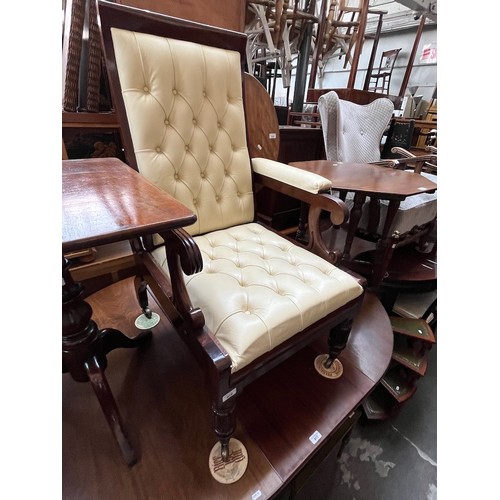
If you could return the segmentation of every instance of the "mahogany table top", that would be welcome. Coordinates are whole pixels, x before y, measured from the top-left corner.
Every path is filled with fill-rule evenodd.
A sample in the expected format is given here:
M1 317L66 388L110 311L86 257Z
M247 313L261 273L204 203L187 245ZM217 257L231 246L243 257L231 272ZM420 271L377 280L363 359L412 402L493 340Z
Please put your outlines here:
M423 176L415 173L367 163L334 162L326 160L313 160L315 161L291 162L291 166L315 173L330 180L334 189L341 190L361 192L368 195L374 195L386 199L402 199L417 194L434 192L437 188L437 184Z
M187 226L195 222L196 217L190 210L175 199L155 186L134 170L116 158L95 158L97 159L62 160L62 244L63 252L67 252L128 239L174 228Z

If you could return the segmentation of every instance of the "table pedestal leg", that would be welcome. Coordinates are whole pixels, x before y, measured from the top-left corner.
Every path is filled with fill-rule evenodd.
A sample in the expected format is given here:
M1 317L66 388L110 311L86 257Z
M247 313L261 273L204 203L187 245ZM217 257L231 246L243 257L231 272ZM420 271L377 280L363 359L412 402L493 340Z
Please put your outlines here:
M350 212L349 218L348 229L342 257L344 261L350 261L351 259L350 253L355 234L362 214L362 207L367 196L362 193L356 192L354 196L354 203L353 207Z
M93 357L85 363L85 367L88 374L89 380L96 395L110 428L111 429L121 451L123 457L128 466L136 463L136 457L135 452L128 438L117 406L106 378L104 372L99 363L97 357Z
M106 354L117 347L136 347L152 336L150 331L144 332L133 339L131 339L118 330L112 328L100 330L92 319L92 307L81 298L83 288L81 284L74 282L69 271L69 261L63 257L62 320L62 362L63 372L69 372L74 380L80 382L90 382L127 465L132 465L136 460L135 453L129 441L116 403L104 373L107 363Z
M393 253L396 239L399 233L393 234L389 234L389 230L400 205L400 201L396 200L391 200L388 205L387 214L382 234L377 246L374 261L374 265L372 274L371 287L373 290L377 290L384 278L388 265Z

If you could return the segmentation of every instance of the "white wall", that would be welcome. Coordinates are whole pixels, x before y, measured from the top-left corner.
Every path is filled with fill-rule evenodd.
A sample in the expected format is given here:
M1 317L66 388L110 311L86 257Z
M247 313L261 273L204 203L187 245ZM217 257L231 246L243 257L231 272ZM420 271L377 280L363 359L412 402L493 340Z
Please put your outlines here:
M393 72L390 91L391 95L398 95L408 62L415 40L420 21L414 18L414 13L396 2L380 0L373 5L389 12L384 18L384 29L380 37L373 67L378 67L381 54L384 50L403 48L400 52ZM425 25L421 36L409 81L409 86L419 86L416 95L422 95L425 100L430 101L437 83L437 63L420 62L420 58L424 45L433 44L437 47L437 24L430 23ZM328 61L325 67L322 78L317 77L314 88L346 88L350 70L350 64L344 69L344 57L340 60L336 57ZM367 68L374 40L367 39L364 43L358 66L355 88L363 89ZM282 87L282 82L278 79L275 94L275 104L285 105L287 90ZM293 70L289 95L289 105L293 99L295 82L295 70ZM373 31L374 26L371 22L371 26L367 24L367 32ZM309 88L309 75L306 82ZM297 65L297 58L293 64ZM410 26L405 29L401 26Z
M379 65L381 52L389 49L402 48L395 65L391 82L390 95L398 95L415 39L416 31L399 31L385 34L380 37L374 64L375 68ZM409 81L409 86L420 86L416 94L423 95L424 99L430 100L437 82L437 64L421 62L420 58L424 44L437 44L437 28L433 26L424 28L417 51ZM344 59L334 58L327 62L322 79L317 78L315 88L345 88L349 77L350 66L343 70ZM355 84L355 88L363 88L367 68L374 40L366 40L359 61Z

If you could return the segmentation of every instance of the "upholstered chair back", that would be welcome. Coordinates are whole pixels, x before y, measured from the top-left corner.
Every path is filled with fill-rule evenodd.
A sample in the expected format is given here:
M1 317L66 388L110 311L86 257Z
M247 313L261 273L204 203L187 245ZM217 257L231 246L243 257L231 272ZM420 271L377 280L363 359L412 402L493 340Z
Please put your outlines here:
M379 98L366 105L361 105L348 101L340 99L336 92L331 91L319 97L318 102L318 109L321 120L327 159L331 161L368 163L380 161L380 150L382 137L391 119L394 109L393 103L388 98Z
M254 210L250 162L247 147L242 91L240 56L237 52L164 37L112 28L112 35L121 88L129 124L138 169L145 177L180 201L196 214L197 222L186 229L192 236L249 222L254 219Z

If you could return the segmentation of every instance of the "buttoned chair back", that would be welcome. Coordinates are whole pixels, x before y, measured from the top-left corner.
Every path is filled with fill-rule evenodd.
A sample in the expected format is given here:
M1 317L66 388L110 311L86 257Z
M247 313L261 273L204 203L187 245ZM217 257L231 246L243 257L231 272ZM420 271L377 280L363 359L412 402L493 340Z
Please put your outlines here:
M370 163L381 161L381 141L384 133L390 122L394 109L394 105L389 99L379 98L366 105L362 105L345 100L341 100L336 92L332 91L320 96L318 100L318 110L320 115L327 159L333 161Z
M186 41L112 28L112 36L121 87L133 144L135 159L139 172L180 201L196 214L197 222L186 230L193 236L253 221L254 211L250 160L247 147L239 53Z
M288 191L313 204L317 196L342 221L347 212L343 202L328 195L330 181L314 175L304 177L304 172L265 158L249 158L242 73L246 44L244 35L100 0L99 7L104 46L113 94L120 123L127 162L153 183L179 200L196 214L197 222L181 231L163 233L143 247L134 246L141 259L141 271L154 293L162 295L161 302L179 332L208 372L215 431L223 460L228 459L235 422L234 411L236 396L244 386L323 333L332 336L328 367L335 362L346 343L353 319L361 304L364 281L255 221L253 176L280 185L285 181ZM248 104L264 108L273 104L268 99Z

